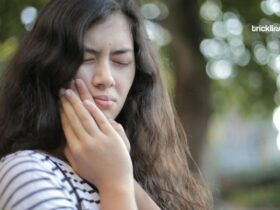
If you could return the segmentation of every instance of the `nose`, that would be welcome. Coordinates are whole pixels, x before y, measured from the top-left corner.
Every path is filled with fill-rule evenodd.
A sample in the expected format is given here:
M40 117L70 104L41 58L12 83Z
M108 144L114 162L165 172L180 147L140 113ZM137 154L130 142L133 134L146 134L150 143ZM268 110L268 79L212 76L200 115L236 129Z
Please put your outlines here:
M100 62L99 62L97 66L92 77L92 82L93 86L97 87L101 89L105 89L111 87L115 85L115 81L113 76L112 74L112 70L109 63L110 62L102 61Z

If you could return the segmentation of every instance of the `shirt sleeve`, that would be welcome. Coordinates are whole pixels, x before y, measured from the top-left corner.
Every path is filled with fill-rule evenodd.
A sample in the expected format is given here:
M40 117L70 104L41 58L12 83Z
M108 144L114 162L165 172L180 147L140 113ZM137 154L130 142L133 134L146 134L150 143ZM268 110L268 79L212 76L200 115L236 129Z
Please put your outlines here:
M77 208L75 203L60 180L52 170L44 165L39 159L26 155L17 155L6 159L0 163L0 209L3 210L60 210L76 210Z

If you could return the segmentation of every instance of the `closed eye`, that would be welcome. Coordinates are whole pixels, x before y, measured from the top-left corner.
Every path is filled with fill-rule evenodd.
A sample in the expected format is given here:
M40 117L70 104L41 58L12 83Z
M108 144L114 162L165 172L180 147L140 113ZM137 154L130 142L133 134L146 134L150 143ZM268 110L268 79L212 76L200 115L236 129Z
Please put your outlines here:
M131 62L124 62L118 61L114 61L114 63L115 63L122 66L127 66L131 64Z
M92 63L96 61L96 59L94 58L86 58L88 59L84 59L83 62L84 63Z

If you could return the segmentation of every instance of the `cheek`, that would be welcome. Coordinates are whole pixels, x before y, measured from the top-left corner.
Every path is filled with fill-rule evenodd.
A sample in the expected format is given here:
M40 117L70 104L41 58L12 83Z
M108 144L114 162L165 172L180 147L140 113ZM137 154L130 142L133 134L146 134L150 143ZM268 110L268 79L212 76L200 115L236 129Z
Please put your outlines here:
M135 72L136 71L132 71L126 74L121 75L120 78L119 83L120 87L119 88L121 93L124 98L125 99L131 87L134 80Z
M91 76L91 68L90 70L89 66L83 65L81 65L78 70L75 76L76 79L81 79L85 82L87 83L89 81L87 81Z
M123 87L123 91L127 94L129 91L131 87L134 80L135 72L135 70L130 70L132 71L126 72L127 74L122 76L121 79L122 79L121 83Z

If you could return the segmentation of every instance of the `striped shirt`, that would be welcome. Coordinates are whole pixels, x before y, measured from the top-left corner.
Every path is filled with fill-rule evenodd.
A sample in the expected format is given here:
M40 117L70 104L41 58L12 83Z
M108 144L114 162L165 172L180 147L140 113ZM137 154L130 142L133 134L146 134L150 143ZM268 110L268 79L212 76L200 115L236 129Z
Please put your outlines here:
M98 191L94 186L87 182L74 172L72 168L65 162L57 158L41 152L29 150L23 150L3 157L0 161L0 209L3 210L98 210L99 208L100 200Z

